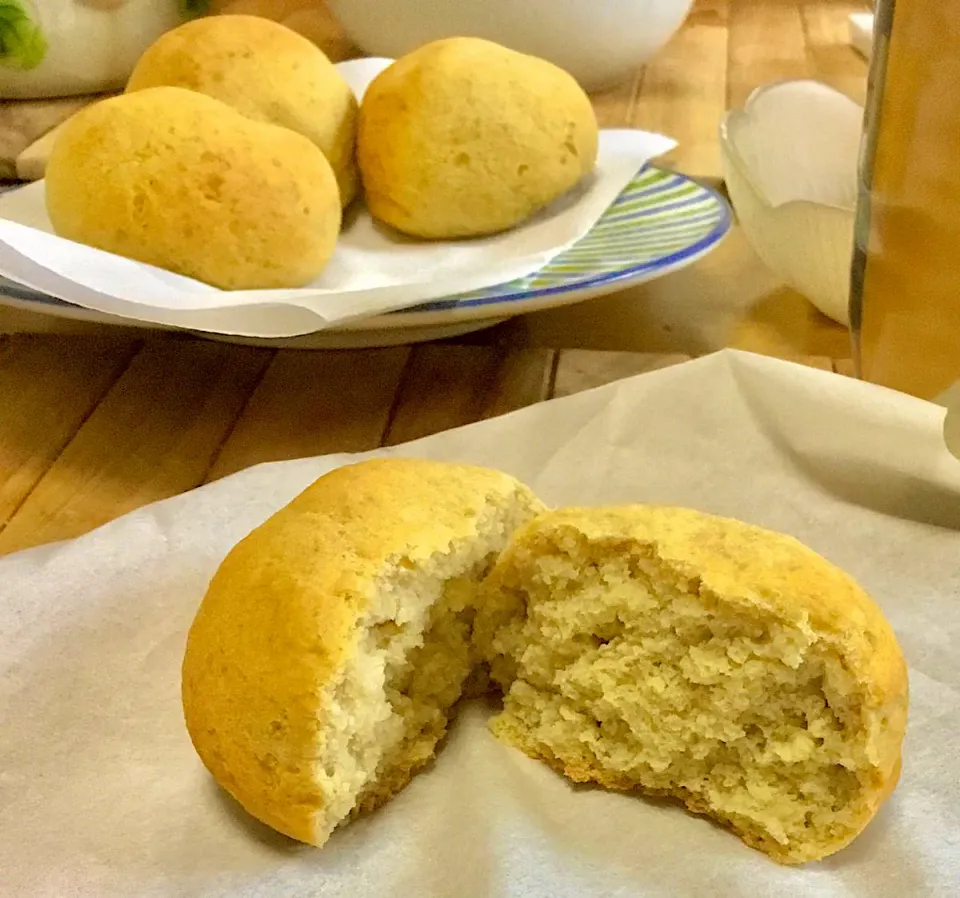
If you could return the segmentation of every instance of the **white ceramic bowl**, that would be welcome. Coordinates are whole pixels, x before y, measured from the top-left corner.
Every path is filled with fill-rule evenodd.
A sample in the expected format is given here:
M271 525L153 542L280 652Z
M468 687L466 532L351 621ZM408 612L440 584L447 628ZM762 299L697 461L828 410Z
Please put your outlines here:
M452 36L472 36L485 38L517 50L544 58L567 70L588 90L606 87L626 79L664 45L685 20L693 0L468 0L328 0L328 4L353 42L370 55L397 58L429 41Z
M857 194L859 150L863 110L855 101L823 84L801 79L762 87L752 94L743 109L728 113L720 128L723 167L726 185L743 232L761 259L790 286L806 296L820 311L837 321L848 325L848 300Z
M4 16L0 16L0 46L6 49L0 57L0 99L14 99L65 96L114 90L122 87L142 52L164 32L180 24L189 10L197 8L198 0L2 0Z

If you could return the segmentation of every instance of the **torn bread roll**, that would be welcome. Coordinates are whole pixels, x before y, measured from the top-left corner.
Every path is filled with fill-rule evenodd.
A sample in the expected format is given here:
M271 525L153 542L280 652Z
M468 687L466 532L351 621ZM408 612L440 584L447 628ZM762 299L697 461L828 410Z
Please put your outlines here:
M576 509L545 513L520 531L487 580L488 601L477 623L476 638L506 694L504 709L492 725L497 736L577 781L679 798L692 810L726 824L748 844L789 865L819 859L844 847L862 831L897 782L908 701L907 672L895 635L877 607L850 577L790 537L684 509L636 506L616 509Z
M187 727L198 754L218 782L256 818L297 840L320 846L347 817L377 807L404 786L419 768L431 759L474 662L471 639L479 581L516 528L543 507L527 488L505 474L480 468L415 460L394 459L363 462L328 473L234 548L217 571L190 630L182 670L182 698Z

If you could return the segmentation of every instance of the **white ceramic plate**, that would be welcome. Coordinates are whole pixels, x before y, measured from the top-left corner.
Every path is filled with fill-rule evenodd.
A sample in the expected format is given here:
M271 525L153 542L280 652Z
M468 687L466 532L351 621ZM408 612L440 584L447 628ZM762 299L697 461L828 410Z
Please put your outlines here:
M311 348L332 348L384 346L450 337L488 327L514 316L578 302L648 281L689 265L715 248L731 228L732 214L726 201L715 191L684 176L648 165L638 174L585 237L538 272L498 286L351 323L298 338L279 340L254 340L203 333L202 336L236 342ZM156 327L87 310L0 279L0 304L68 319L131 326Z

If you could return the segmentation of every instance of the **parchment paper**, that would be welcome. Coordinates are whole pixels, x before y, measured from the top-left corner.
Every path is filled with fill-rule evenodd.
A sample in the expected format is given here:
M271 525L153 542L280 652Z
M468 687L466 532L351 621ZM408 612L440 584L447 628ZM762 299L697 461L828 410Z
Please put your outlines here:
M412 241L374 222L359 199L347 212L344 228L333 257L316 282L303 289L224 291L180 275L56 237L46 213L43 181L4 196L0 202L0 275L22 285L86 308L143 321L222 333L268 338L315 332L331 325L511 281L537 271L588 232L646 162L676 146L672 139L638 130L602 131L596 170L576 188L523 225L500 235L463 241ZM359 98L390 59L361 59L337 65Z
M33 896L262 896L611 898L616 897L924 898L960 895L960 478L960 464L943 446L943 409L833 375L755 356L725 353L396 448L393 452L498 466L528 481L550 503L662 502L686 504L792 533L855 575L880 603L897 631L910 666L911 708L901 784L862 837L834 858L801 869L781 868L724 831L665 803L577 787L494 739L483 726L490 709L478 703L461 716L435 764L384 809L337 832L322 850L299 846L254 822L215 787L192 750L182 723L178 689L185 634L209 577L230 546L319 475L348 459L333 457L261 466L129 515L83 538L0 560L0 895Z

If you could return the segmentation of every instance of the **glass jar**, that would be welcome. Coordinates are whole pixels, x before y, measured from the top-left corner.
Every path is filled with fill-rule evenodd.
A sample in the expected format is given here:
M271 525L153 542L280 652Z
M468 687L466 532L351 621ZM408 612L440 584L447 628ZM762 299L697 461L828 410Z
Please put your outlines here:
M935 399L960 380L960 0L876 0L874 47L863 144L850 311L858 373L865 379L928 399Z

